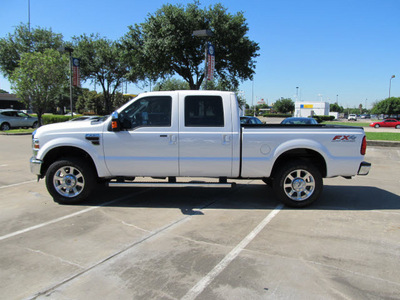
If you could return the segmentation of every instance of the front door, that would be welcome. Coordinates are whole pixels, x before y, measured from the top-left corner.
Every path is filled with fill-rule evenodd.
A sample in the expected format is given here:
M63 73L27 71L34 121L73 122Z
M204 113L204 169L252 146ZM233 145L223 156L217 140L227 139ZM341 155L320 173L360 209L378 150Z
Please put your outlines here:
M146 96L138 99L119 113L121 124L124 129L118 132L105 131L104 136L104 154L106 158L106 164L110 172L114 176L178 176L178 121L172 118L173 111L177 111L177 102L170 96Z

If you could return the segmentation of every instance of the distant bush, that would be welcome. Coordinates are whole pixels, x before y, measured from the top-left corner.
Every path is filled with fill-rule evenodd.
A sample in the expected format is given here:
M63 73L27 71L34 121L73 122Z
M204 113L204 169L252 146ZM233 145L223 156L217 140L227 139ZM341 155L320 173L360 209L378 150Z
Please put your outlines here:
M79 115L77 115L73 117L69 115L70 116L58 115L42 115L42 124L44 125L48 124L64 122L69 120L78 116Z
M336 118L333 116L326 115L316 116L316 115L312 117L315 119L316 119L318 123L321 123L325 121L332 121Z
M272 114L269 113L261 115L264 117L271 118L283 118L292 117L292 115L290 114Z

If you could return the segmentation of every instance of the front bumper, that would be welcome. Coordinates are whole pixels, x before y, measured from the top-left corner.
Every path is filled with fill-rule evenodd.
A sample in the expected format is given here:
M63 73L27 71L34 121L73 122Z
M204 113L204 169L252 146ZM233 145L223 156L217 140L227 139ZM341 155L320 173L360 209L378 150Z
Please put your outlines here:
M41 176L41 169L42 161L35 158L36 157L31 157L30 162L30 167L31 173L35 174L36 175Z
M371 168L371 163L369 163L364 161L362 162L361 162L357 175L368 175L369 172Z

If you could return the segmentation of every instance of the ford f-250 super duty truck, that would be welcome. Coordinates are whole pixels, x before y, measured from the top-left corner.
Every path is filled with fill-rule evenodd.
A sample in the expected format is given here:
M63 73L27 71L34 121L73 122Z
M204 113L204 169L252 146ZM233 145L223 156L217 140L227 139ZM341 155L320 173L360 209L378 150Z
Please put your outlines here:
M233 92L207 91L146 92L127 103L105 120L59 123L40 127L33 134L32 144L34 155L30 161L31 171L40 178L46 177L46 186L55 201L62 203L76 203L86 199L98 183L105 182L110 186L161 186L174 187L199 186L222 186L233 185L226 179L260 179L272 186L277 197L285 204L296 207L302 207L310 204L320 196L323 188L322 178L340 176L348 178L355 175L367 175L371 165L363 161L366 150L366 140L363 129L358 127L315 125L241 125L237 98ZM220 178L214 183L178 182L177 177L199 177ZM166 178L158 182L134 182L135 177Z

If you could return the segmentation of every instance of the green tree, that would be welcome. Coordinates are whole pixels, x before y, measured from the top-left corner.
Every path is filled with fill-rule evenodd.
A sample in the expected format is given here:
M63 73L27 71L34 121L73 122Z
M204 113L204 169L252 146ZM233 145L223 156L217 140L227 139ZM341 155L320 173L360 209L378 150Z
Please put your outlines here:
M371 113L376 114L388 114L386 115L395 114L400 114L400 98L398 97L392 97L384 100L382 100L374 104Z
M88 89L84 88L83 87L82 92L82 93L78 96L75 107L76 111L80 113L90 112L94 112L97 113L97 109L93 108L95 107L90 107L90 104L93 100L98 95L96 91L92 91ZM102 103L100 103L101 109L102 107Z
M43 52L26 53L22 54L19 62L19 66L15 69L10 78L12 88L16 93L19 99L23 99L27 107L32 106L33 110L38 116L39 124L41 124L41 116L48 108L52 106L55 100L60 94L63 85L67 80L67 74L68 58L62 55L56 50L48 49Z
M219 78L217 81L216 79L207 82L207 88L208 90L229 91L235 92L240 106L242 106L246 104L246 100L245 99L239 91L238 87L226 80L223 80ZM201 88L205 89L205 82L204 81Z
M96 114L102 114L104 111L104 97L102 93L98 93L95 91L91 91L92 95L89 98L86 103L86 111L90 112L94 112Z
M174 78L170 78L158 83L155 86L153 90L156 91L165 91L184 90L188 90L190 89L189 84L185 81L178 79Z
M103 90L104 102L104 109L106 114L110 113L112 109L112 100L118 88L121 84L128 71L127 66L122 58L123 54L118 43L93 34L89 36L85 34L78 37L73 37L74 57L78 57L81 59L80 66L81 78L84 80L90 80L98 82L101 86Z
M280 113L286 113L293 112L295 108L295 104L292 99L288 98L281 98L281 99L276 101L273 107L275 111L279 112Z
M8 92L2 89L0 89L0 93L3 93L8 94Z
M334 112L343 113L344 109L343 107L338 105L337 103L332 103L334 104L330 104L330 111Z
M236 88L240 81L253 78L255 63L254 59L260 54L256 53L259 49L258 44L250 40L246 35L249 30L242 11L232 15L220 3L200 10L198 1L185 6L167 4L148 17L145 23L129 27L129 31L122 40L125 56L133 59L129 61L130 69L136 70L141 69L141 73L152 79L161 78L178 74L189 84L190 89L199 89L204 79L204 64L205 40L200 37L193 36L193 31L201 29L210 29L214 35L208 39L214 45L216 54L215 59L215 73L223 81L230 81Z
M21 24L16 27L14 33L10 33L5 37L0 39L0 72L7 78L11 77L13 71L17 68L22 55L25 53L43 52L47 49L52 49L57 50L62 45L63 35L54 33L51 30L38 27L30 30L26 24Z
M113 108L115 109L119 107L120 107L126 103L131 99L131 96L125 95L119 92L116 92L113 98Z

